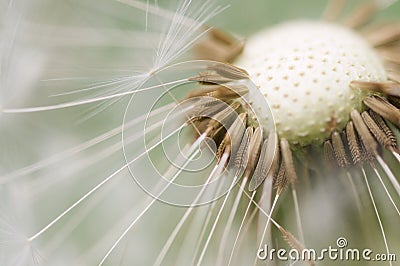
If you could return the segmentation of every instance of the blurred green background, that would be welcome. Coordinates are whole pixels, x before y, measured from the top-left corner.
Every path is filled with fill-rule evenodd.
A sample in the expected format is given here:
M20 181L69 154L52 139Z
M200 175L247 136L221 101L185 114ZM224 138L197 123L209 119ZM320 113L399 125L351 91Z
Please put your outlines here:
M16 1L1 0L1 50L2 61L0 91L0 107L9 108L49 105L105 94L112 93L113 85L93 91L61 96L54 95L88 87L113 78L128 76L132 73L148 70L153 60L158 35L164 26L157 17L150 15L147 33L145 27L146 16L145 12L114 1L102 0L38 0ZM52 111L24 114L0 114L0 173L4 181L0 184L1 219L23 234L30 235L40 229L91 188L124 164L125 160L120 146L121 136L117 134L106 141L76 154L71 151L71 156L56 156L121 125L129 98L125 98L87 119L81 119L91 114L93 105L88 105ZM142 202L147 196L134 182L126 170L123 175L86 202L38 240L38 247L44 256L44 265L96 265L115 237L143 208ZM209 24L245 37L267 26L290 19L303 18L319 19L327 1L305 0L300 1L284 0L221 1L214 1L218 5L229 5L226 10L211 20ZM161 203L157 203L113 255L106 265L147 265L151 263L185 210L171 207ZM341 217L328 216L337 220L330 223L348 231L344 233L354 245L362 244L366 237L370 243L381 241L378 227L371 212L365 215L371 222L366 221L366 231L371 227L370 236L363 237L353 236L351 229L358 226L354 213L349 213L342 225ZM379 13L376 20L398 20L400 12L400 2ZM11 257L20 255L17 248L8 249L4 248L0 258L5 265L11 264ZM387 235L395 239L390 242L393 249L399 251L398 227L393 224ZM316 211L305 211L304 223L311 227L323 217L315 216ZM160 6L174 10L180 1L159 1ZM286 221L292 218L282 206L277 216ZM338 201L335 193L324 195L328 205ZM43 161L53 163L37 169L24 167ZM332 233L326 232L327 241L334 242L338 232L333 229ZM346 12L363 1L349 1ZM388 217L393 217L393 212L381 205L382 211ZM175 259L174 255L167 257L166 264L174 265ZM387 202L380 188L379 202ZM149 103L143 102L134 107L140 110ZM321 244L324 238L315 236L315 243ZM183 229L189 235L192 229L188 226ZM318 192L317 197L324 197L323 190ZM314 201L305 194L304 201ZM179 244L171 252L178 252ZM393 223L398 224L398 217Z

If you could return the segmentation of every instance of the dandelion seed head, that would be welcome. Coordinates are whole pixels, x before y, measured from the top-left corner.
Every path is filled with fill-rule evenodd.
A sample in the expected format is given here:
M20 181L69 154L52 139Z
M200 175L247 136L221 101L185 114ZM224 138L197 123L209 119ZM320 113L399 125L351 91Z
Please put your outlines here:
M349 29L335 24L307 21L296 21L282 24L261 32L249 39L242 55L236 63L248 71L253 81L259 86L262 93L270 104L275 120L278 134L292 143L298 143L302 146L314 143L321 144L335 130L342 130L349 120L350 111L355 108L360 111L362 107L362 100L368 92L350 88L349 83L354 80L386 81L387 79L383 64L371 46L356 33Z
M256 265L268 263L257 259L257 250L266 245L270 248L320 249L334 243L338 236L345 236L353 247L367 247L374 250L398 253L398 242L395 236L400 190L393 162L383 152L386 147L400 163L395 134L400 124L400 101L397 50L400 39L397 26L364 28L372 14L395 0L371 0L346 18L345 1L333 1L323 18L330 22L342 18L343 25L310 21L289 22L264 30L245 41L209 20L223 14L226 8L214 0L199 1L177 0L175 10L163 8L169 3L140 0L118 0L144 13L133 14L127 8L108 1L68 1L72 18L62 4L41 0L40 9L56 18L39 25L35 19L27 24L9 12L10 21L3 43L0 39L0 56L6 64L0 65L0 136L4 135L0 165L0 265ZM81 110L85 110L82 124L71 124ZM386 120L397 122L393 133ZM278 12L275 19L284 20L284 12ZM290 261L275 261L275 265L286 265ZM267 19L272 19L274 10L269 9ZM387 240L383 226L390 228ZM253 2L249 8L262 10ZM88 105L87 109L67 108ZM142 19L141 24L136 26L131 23ZM4 212L1 205L9 206Z

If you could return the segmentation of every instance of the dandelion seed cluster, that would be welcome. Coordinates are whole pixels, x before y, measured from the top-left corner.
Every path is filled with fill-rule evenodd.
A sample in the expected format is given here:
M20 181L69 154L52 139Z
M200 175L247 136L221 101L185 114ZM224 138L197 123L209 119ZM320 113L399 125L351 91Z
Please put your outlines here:
M293 144L303 146L313 143L320 144L335 130L342 130L349 119L349 115L352 109L362 110L362 100L369 92L350 88L350 82L354 80L360 80L381 82L387 80L385 70L381 61L370 45L355 32L350 29L334 24L311 21L295 21L273 27L256 34L247 41L244 52L235 63L249 72L252 80L258 85L261 91L268 101L272 110L279 136L285 138ZM263 113L258 115L263 118Z
M20 16L19 4L26 5L26 0L0 0L6 15L0 30L0 55L1 59L0 88L12 90L20 77L35 97L25 107L0 99L0 176L0 265L256 265L266 263L257 257L262 247L277 249L291 246L298 253L309 248L325 248L340 236L345 236L351 247L369 247L375 252L400 255L398 232L400 184L398 178L400 155L397 143L400 123L400 26L397 22L369 27L372 16L394 1L367 0L347 14L345 1L332 0L321 20L295 20L269 27L270 15L258 28L264 29L245 40L212 24L210 19L228 10L216 0L197 1L177 0L174 8L161 1L121 0L122 4L107 0L68 1L32 0L32 6L49 13L59 7L64 16L51 19ZM21 61L18 45L39 47L47 52L43 64ZM290 7L301 5L308 9L307 0L298 4L286 0ZM50 93L58 97L44 97L43 83ZM19 75L9 75L13 65L17 65ZM82 124L66 125L76 120L77 109ZM285 22L284 12L277 12L280 21ZM139 22L139 28L130 28L135 19ZM242 2L249 9L257 9L255 5ZM277 265L287 265L289 261L275 261ZM27 65L35 74L26 73ZM3 25L10 34L2 34Z

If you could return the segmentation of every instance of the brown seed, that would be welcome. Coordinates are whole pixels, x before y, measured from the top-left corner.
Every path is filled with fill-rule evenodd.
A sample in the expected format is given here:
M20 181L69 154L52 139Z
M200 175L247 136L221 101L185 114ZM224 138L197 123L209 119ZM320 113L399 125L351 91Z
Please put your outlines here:
M355 130L354 125L352 121L349 121L347 125L346 126L346 132L347 140L349 148L352 158L354 164L360 164L364 158L363 153L363 149L359 142L359 140Z
M343 141L339 132L335 131L332 134L332 144L335 156L337 162L340 167L348 167L350 164L344 145Z
M279 170L274 181L274 187L275 187L277 191L277 195L281 194L287 187L288 185L288 181L286 173L286 169L285 165L283 161L282 160L279 169Z
M283 235L284 240L288 243L290 247L298 251L300 255L301 254L302 254L304 249L305 249L304 245L295 237L288 231L281 227L277 228L280 230ZM316 264L315 263L313 260L308 260L308 264L312 266Z
M400 83L400 65L396 63L386 61L384 65L386 70L387 75L389 79L395 82Z
M381 129L382 129L386 136L390 139L392 147L397 148L397 139L393 132L386 123L383 119L383 118L373 111L369 109L369 113L372 118Z
M209 72L202 72L197 75L197 76L189 78L188 80L191 81L196 81L202 84L207 84L205 85L212 84L222 84L227 83L232 81L232 79L224 77L212 71L207 71Z
M400 47L395 46L393 47L391 46L387 47L386 46L379 48L378 51L383 59L389 62L397 64L400 64Z
M293 161L292 153L290 149L288 141L285 139L281 139L280 144L282 159L285 165L286 173L288 180L291 185L295 185L296 182L298 178L295 169Z
M203 86L199 89L196 89L192 91L188 94L187 93L186 99L191 98L202 96L206 96L207 94L212 92L216 90L218 86L212 85L210 86Z
M399 83L391 82L379 83L381 82L373 82L357 81L353 81L349 84L352 88L356 88L365 89L378 92L397 97L400 97L400 85Z
M223 126L219 126L219 127L209 133L209 137L213 139L217 144L219 143L216 155L217 159L221 159L226 147L230 148L229 147L224 141L224 138L226 134L226 130ZM229 150L228 150L225 152L229 153Z
M251 180L249 184L249 191L253 191L257 189L264 181L268 176L268 174L273 166L275 160L276 161L278 145L278 138L276 133L270 133L269 137L264 141L259 159L255 170Z
M236 154L237 150L239 147L242 138L245 131L245 121L247 114L245 113L241 113L236 119L232 125L231 125L227 131L223 140L218 150L218 154L222 155L222 152Z
M210 97L204 98L206 97L202 97L200 101L194 103L194 107L188 114L189 118L194 121L199 120L203 119L201 118L206 118L211 117L217 113L221 112L225 107L226 109L226 103L223 102L217 99Z
M330 166L330 168L333 168L333 162L335 161L335 157L333 148L332 144L330 140L328 140L324 142L324 157L326 164Z
M367 2L369 3L364 4L361 6L356 7L355 10L342 22L347 26L352 28L356 28L361 26L365 24L370 20L377 10L377 6L376 4L372 2Z
M363 100L363 101L367 106L380 115L384 118L392 122L398 127L400 127L400 112L396 107L391 104L385 99L381 97L377 96L371 96L373 97L368 97Z
M364 111L361 115L366 125L379 143L379 144L388 149L392 148L392 143L390 139L385 133L375 122L368 113L369 112Z
M221 76L233 80L237 80L248 79L249 75L246 70L243 69L227 63L223 63L225 64L221 64L210 66L209 69L214 71Z
M389 96L388 99L391 104L393 104L396 108L400 108L400 98L396 98L396 97Z
M262 143L263 135L261 127L257 127L254 132L253 136L251 138L249 143L248 154L248 160L247 167L246 167L244 175L248 177L252 174L257 164L261 149Z
M252 127L248 127L243 135L242 139L235 157L235 166L237 173L243 173L247 166L248 160L248 149L250 141L253 135L253 129Z
M367 153L375 155L378 155L378 147L377 143L371 134L358 111L354 109L351 113L351 118L354 124L356 130L360 138Z
M221 111L211 117L212 119L209 124L209 129L206 130L209 131L214 130L217 128L221 125L227 126L233 123L234 115L238 110L241 106L241 104L237 102L236 102Z
M195 49L200 59L205 60L212 60L222 62L232 62L242 51L244 47L244 41L236 38L224 31L214 28L207 28L204 30L208 30L208 34L201 40L196 44Z
M365 35L365 38L375 47L389 44L399 40L400 38L400 24L396 23L391 23L386 25L377 27L375 30L371 31Z
M232 86L228 87L220 86L216 89L208 93L207 92L207 96L216 98L223 101L227 101L235 99L248 93L248 91L249 91L247 87L242 85L234 85L236 86Z

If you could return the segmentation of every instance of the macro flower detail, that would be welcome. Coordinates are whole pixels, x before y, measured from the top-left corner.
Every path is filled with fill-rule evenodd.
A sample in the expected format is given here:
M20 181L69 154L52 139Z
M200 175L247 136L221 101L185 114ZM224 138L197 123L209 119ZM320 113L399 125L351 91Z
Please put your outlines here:
M350 88L350 82L357 80L383 82L387 80L382 62L367 42L346 28L330 24L325 24L311 21L307 22L297 21L275 27L256 36L252 39L248 40L244 54L238 60L237 64L251 73L251 78L259 85L262 92L268 100L274 112L275 121L280 136L288 139L293 143L302 146L316 142L315 139L321 143L335 130L343 129L348 119L350 111L355 108L361 111L362 101L367 91Z
M352 4L342 0L331 0L320 19L283 19L275 26L264 26L245 39L212 24L212 19L222 16L229 8L211 0L200 2L181 0L173 10L165 3L122 0L115 3L104 0L103 4L85 6L79 11L97 14L100 26L85 28L88 16L79 13L73 4L67 26L42 24L40 16L27 16L13 28L23 37L15 42L34 47L39 46L46 56L26 86L40 93L22 108L0 103L0 121L26 118L33 120L32 142L39 138L50 147L30 147L30 155L10 169L0 169L0 265L283 265L290 264L320 265L343 264L350 260L343 253L364 250L361 257L349 262L374 265L379 254L386 265L393 265L400 254L398 231L400 188L398 173L400 158L397 141L400 127L400 22L382 23L373 21L374 15L396 7L395 1L366 1L348 13L346 8ZM331 250L333 245L342 254L336 257L311 250ZM5 145L0 166L6 165L9 146ZM131 22L138 20L141 30L131 30ZM7 135L11 142L18 142L22 137ZM43 0L43 8L56 8ZM307 254L299 262L294 255ZM5 1L3 6L12 7L14 3ZM45 88L52 97L43 97ZM37 30L41 38L31 37ZM119 62L125 69L116 69Z

